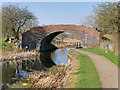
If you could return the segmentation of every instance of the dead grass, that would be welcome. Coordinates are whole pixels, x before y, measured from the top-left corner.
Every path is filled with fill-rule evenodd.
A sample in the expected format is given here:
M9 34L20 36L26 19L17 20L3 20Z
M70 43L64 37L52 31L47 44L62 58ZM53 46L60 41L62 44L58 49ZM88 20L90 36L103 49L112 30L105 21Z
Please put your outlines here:
M79 54L75 52L73 52L70 50L68 54L71 59L72 59L71 62L71 69L69 77L66 84L65 88L75 88L75 83L78 82L78 77L79 75L78 74L74 74L74 73L80 71L78 70L80 65L80 64L78 60L76 60L76 56Z
M63 87L67 77L70 71L70 64L66 64L68 65L60 65L56 66L56 65L50 68L49 69L47 72L41 72L37 73L39 72L30 73L30 76L25 78L25 79L21 81L24 83L26 83L27 82L30 87L33 88L62 88Z

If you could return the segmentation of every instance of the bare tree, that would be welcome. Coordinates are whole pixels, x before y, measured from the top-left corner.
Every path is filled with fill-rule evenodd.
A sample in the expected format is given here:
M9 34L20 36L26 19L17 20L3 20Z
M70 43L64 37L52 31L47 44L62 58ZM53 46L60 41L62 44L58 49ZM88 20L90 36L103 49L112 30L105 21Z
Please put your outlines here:
M110 2L106 2L104 3L98 4L98 6L94 7L94 10L92 14L91 12L91 15L86 18L86 20L85 24L88 25L93 26L97 28L103 32L105 34L114 34L118 33L118 28L119 24L118 19L118 4L119 6L118 2L112 2L114 3Z
M18 41L19 39L19 33L21 33L25 31L25 29L33 27L37 25L37 18L33 15L34 14L30 12L27 7L21 7L17 5L6 5L8 6L3 6L2 9L2 32L4 36L14 36Z

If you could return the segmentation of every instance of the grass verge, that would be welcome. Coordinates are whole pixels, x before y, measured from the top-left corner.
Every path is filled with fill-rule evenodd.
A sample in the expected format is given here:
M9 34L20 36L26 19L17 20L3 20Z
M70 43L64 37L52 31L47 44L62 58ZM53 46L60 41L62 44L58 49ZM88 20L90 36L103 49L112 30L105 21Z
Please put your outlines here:
M1 48L9 50L13 50L13 48L15 45L16 44L12 43L5 42L5 39L1 39L0 42L0 49L3 49Z
M105 57L115 64L120 68L120 64L119 66L120 62L119 60L118 62L119 58L118 60L119 57L117 55L116 56L114 51L112 51L108 50L108 53L106 55L106 51L104 49L96 48L85 48L81 49L81 50L90 52L95 54L104 56Z
M80 66L79 71L74 73L75 74L79 74L78 78L78 82L76 83L75 84L75 88L102 88L101 85L98 74L94 65L89 56L82 54L79 53L77 57L75 58L78 60L80 60Z

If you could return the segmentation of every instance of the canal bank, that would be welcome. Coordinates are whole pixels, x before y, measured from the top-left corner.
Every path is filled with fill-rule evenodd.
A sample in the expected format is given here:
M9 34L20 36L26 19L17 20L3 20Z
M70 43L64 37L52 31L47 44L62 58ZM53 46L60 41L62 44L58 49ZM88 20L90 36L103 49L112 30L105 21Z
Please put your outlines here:
M5 83L7 84L6 86L14 88L19 88L32 87L30 88L36 87L36 88L40 86L40 88L49 87L56 87L54 88L60 87L62 88L63 87L66 80L67 75L68 77L68 73L70 70L70 63L67 57L67 53L69 49L57 49L56 51L52 52L40 53L40 55L38 55L33 59L34 58L30 59L30 58L27 60L21 60L15 61L19 64L14 65L16 64L10 65L13 63L9 63L12 61L10 60L6 60L9 61L1 65L3 66L5 66L1 68L5 70L2 70L2 76L4 76L4 77L2 81L4 80L4 84ZM28 77L24 77L18 81L12 84L9 84L10 82L5 82L6 80L4 79L7 77L8 81L10 81L8 78L9 78L11 74L9 73L12 71L14 75L15 73L16 75L16 70L22 72L29 73L29 76ZM47 61L50 61L51 60L56 64L51 67L44 67L44 66L49 64L51 63ZM26 65L21 63L23 62L28 64L27 66L26 66L25 66ZM25 86L22 84L27 83L27 85ZM27 67L28 71L27 72L26 68ZM48 63L48 64L45 64L45 62ZM47 86L46 83L49 83ZM19 61L23 61L21 62L17 62ZM6 71L10 71L10 72L6 72ZM13 79L15 79L14 76ZM37 77L37 82L36 80ZM44 81L49 81L47 82ZM41 83L38 82L43 82ZM42 58L43 60L41 60ZM45 61L43 62L41 61ZM31 71L30 69L31 67ZM21 75L20 73L19 75ZM23 75L25 75L24 73ZM7 76L5 75L9 75ZM15 67L12 67L13 66Z
M40 53L36 52L20 52L18 53L11 53L10 55L6 56L1 56L0 58L0 62L2 62L9 61L7 62L12 61L16 61L24 59L29 59L33 58L37 55L40 55Z
M79 69L80 65L79 60L76 59L76 58L78 55L79 54L73 51L74 50L69 50L68 53L68 57L71 62L71 69L69 73L69 77L68 75L66 83L64 87L65 88L75 88L75 83L78 82L78 76L80 75L76 74L75 73L79 71Z
M70 50L68 55L70 55L72 60L71 61L71 68L72 68L70 72L70 75L68 79L66 84L66 88L82 88L80 89L85 88L102 88L101 85L100 78L99 80L98 72L97 72L95 67L90 57L84 54L82 54L79 52L78 51L80 50L76 50L77 49L73 50Z

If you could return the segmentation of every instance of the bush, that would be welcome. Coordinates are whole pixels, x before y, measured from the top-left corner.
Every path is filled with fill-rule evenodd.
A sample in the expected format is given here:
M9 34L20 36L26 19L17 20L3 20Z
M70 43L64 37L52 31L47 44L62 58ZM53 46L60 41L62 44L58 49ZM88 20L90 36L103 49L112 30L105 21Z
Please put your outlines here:
M0 42L0 49L4 48L9 50L13 50L13 49L15 45L16 44L12 43L5 42L5 39L1 39Z

